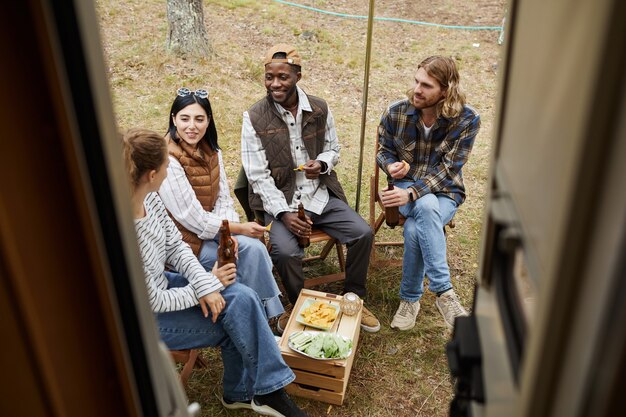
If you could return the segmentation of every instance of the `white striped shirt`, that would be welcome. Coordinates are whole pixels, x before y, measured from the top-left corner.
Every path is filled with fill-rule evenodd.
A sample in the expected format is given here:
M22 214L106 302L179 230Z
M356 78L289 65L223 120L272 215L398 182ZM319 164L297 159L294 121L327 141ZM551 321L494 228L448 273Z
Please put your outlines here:
M220 291L224 288L220 281L212 274L204 269L196 258L188 244L183 241L180 233L168 215L162 202L156 193L149 193L144 202L146 216L140 219L135 219L135 226L140 250L143 262L145 278L151 307L154 312L178 311L197 305L198 299L215 291ZM186 278L190 284L184 287L168 289L168 282L164 272L166 264Z
M239 216L234 207L234 201L230 196L230 192L222 157L222 152L218 150L219 172L219 193L214 207L211 212L204 210L193 189L179 160L172 156L168 157L170 161L167 171L167 176L159 190L159 195L172 216L188 230L194 233L202 240L213 239L218 234L223 218L238 224Z

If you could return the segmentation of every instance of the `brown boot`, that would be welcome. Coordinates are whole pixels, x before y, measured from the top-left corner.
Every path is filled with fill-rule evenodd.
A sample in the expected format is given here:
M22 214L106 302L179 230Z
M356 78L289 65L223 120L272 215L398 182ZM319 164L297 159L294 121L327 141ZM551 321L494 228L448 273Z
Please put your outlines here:
M381 326L379 321L374 314L369 311L364 305L362 309L361 327L364 331L373 333L379 331Z
M276 324L276 329L278 333L278 334L282 335L287 325L293 309L293 305L289 304L285 309L285 311L279 318Z

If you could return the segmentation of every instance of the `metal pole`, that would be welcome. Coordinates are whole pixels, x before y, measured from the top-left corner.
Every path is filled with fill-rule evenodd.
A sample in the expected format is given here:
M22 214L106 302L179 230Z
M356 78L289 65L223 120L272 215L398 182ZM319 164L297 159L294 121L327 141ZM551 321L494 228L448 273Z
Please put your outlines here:
M371 55L371 43L373 27L374 7L374 0L370 0L369 4L367 36L366 47L365 66L363 92L362 105L362 112L360 138L360 147L357 182L357 189L355 207L355 211L359 213L360 198L362 177L363 165L363 155L365 135L368 96L369 82L369 74Z

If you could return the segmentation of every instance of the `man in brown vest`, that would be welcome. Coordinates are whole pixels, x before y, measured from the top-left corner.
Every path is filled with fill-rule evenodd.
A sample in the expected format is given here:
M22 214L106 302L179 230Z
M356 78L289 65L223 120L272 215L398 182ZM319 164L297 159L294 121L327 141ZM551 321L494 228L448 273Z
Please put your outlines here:
M242 163L251 188L249 203L252 210L263 211L265 224L274 221L270 232L271 256L286 289L290 302L294 304L303 286L304 276L302 267L303 249L298 246L298 236L309 236L312 224L347 246L345 292L353 292L364 298L366 294L366 280L373 237L372 230L362 217L347 205L345 195L333 168L338 162L340 148L335 129L333 116L325 101L317 97L307 95L296 85L301 78L301 57L291 45L279 44L269 50L264 61L267 96L255 103L243 116L242 139ZM364 307L361 326L365 331L374 332L380 330L380 323L374 315ZM277 326L280 333L285 328L289 315L288 311L280 319ZM306 220L300 220L297 215L297 205L303 203L306 213Z

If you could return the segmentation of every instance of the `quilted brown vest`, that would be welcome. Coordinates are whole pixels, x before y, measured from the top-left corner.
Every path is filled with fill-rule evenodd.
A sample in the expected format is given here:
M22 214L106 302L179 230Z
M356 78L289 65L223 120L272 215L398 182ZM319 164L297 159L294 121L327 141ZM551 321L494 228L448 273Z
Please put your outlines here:
M260 138L265 151L272 177L277 188L283 192L287 202L291 203L295 190L295 167L291 152L291 144L288 127L277 110L272 100L268 96L255 103L248 111L252 126ZM312 96L307 96L311 105L312 111L302 111L302 136L305 147L311 159L316 159L317 155L323 152L328 111L327 103L322 99ZM320 180L333 194L344 201L347 201L345 195L334 171L327 175L320 175ZM262 199L254 193L249 185L249 199L250 207L254 210L263 210Z
M219 165L218 152L211 149L207 142L203 140L199 142L198 149L194 150L192 146L181 140L177 143L167 134L168 150L169 154L178 160L183 168L198 200L206 211L212 211L218 198L220 173ZM177 221L170 215L178 228L182 235L183 240L190 245L194 253L198 256L202 241L196 234L190 231Z

